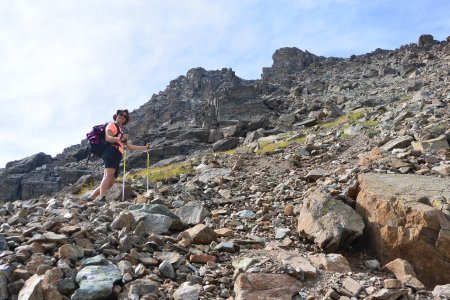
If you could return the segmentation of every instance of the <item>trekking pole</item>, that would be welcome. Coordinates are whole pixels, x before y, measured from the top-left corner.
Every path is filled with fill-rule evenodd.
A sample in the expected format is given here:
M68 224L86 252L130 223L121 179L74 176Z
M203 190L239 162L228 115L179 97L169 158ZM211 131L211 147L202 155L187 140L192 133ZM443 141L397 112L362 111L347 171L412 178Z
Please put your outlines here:
M147 148L147 170L146 174L147 176L146 181L147 193L148 195L149 187L149 171L150 161L149 148Z
M123 179L122 196L122 202L124 202L125 196L125 185L126 169L126 147L124 144L124 155L123 172Z

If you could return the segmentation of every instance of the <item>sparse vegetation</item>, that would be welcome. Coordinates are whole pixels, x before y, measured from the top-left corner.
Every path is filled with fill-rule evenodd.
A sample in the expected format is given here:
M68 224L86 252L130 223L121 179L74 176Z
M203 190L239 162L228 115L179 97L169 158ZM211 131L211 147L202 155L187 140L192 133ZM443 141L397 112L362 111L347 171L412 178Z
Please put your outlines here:
M372 128L378 125L378 121L373 120L369 120L361 123L364 127L371 128Z
M174 177L178 176L182 174L189 174L193 172L192 165L187 160L183 162L177 163L161 167L152 167L148 169L143 169L136 172L132 174L130 174L134 179L145 178L148 176L149 180L154 182L167 180Z
M448 127L446 124L440 124L431 128L431 131L433 134L440 135L445 133Z
M366 133L369 138L371 138L375 137L377 133L376 130L375 130L371 128L366 132Z
M399 101L400 103L404 103L410 101L412 98L412 96L408 95L404 95L406 96L401 97Z
M96 187L93 182L89 182L91 183L87 183L83 185L78 193L79 196L81 196L88 192L92 190Z
M256 154L261 155L267 154L279 149L286 148L290 143L291 142L283 141L278 141L280 142L268 143L262 143L260 144L260 148L255 152Z
M351 123L355 123L362 118L363 118L366 113L366 110L362 109L354 112L347 115L347 121Z

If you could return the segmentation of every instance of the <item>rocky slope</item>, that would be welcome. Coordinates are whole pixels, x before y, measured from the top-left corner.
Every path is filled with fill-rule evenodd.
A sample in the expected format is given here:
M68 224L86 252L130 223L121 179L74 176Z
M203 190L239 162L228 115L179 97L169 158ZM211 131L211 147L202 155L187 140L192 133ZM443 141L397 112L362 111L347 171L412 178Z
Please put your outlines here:
M146 186L145 178L129 174L123 202L121 181L115 184L105 203L85 202L80 199L90 182L98 182L101 169L99 161L86 165L82 163L83 145L74 145L54 159L42 153L7 165L0 173L1 199L10 200L0 210L0 299L259 299L444 299L450 297L450 238L449 89L450 41L437 42L424 34L418 42L392 51L378 49L371 53L346 59L319 57L292 47L275 51L273 67L264 68L261 80L248 81L237 78L231 70L209 71L197 68L172 81L167 88L131 114L134 121L129 127L139 141L152 140L151 160L160 164L183 160L189 161L195 172ZM145 154L130 155L129 167L145 166ZM221 151L236 148L232 154Z

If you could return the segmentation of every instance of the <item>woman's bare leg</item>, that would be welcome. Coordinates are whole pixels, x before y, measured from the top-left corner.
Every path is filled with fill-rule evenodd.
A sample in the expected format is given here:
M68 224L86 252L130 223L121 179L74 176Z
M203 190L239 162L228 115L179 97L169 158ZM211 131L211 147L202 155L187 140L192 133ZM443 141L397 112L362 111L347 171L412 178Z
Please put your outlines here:
M116 170L113 168L105 168L104 171L104 175L101 183L99 187L99 195L102 196L106 195L107 191L111 188L115 180L115 178L114 174Z

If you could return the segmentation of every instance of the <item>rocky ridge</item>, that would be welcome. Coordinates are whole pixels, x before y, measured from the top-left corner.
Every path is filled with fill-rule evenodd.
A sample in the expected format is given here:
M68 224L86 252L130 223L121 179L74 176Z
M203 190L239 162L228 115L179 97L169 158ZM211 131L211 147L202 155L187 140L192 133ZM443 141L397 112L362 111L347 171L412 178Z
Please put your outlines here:
M150 137L156 141L151 154L163 163L165 158L188 159L196 172L145 187L145 178L128 179L123 203L121 183L117 183L108 195L107 203L86 203L81 200L82 192L88 183L99 179L95 172L76 161L83 147L74 146L65 151L65 163L58 168L74 175L72 186L52 190L53 197L37 190L38 197L6 203L0 210L0 299L256 299L260 297L275 299L443 299L450 296L450 224L448 128L450 92L448 86L450 45L422 35L417 45L408 45L393 51L379 50L349 60L317 57L294 48L282 49L274 54L274 67L264 70L261 81L239 81L230 70L208 72L197 68L172 83L167 90L153 97L163 102L171 100L178 110L181 102L192 105L190 117L164 116L165 104L158 108L149 102L144 106L155 111L153 117L169 118L156 131L130 126L143 140ZM39 154L24 161L11 163L2 174L54 173L52 158ZM229 118L247 114L247 108L234 108L241 101L258 111L264 122L253 116L235 120ZM211 150L193 154L214 142L212 149L218 151L239 146L231 155ZM141 122L150 116L147 108L133 112L133 117ZM202 99L210 99L208 112L199 109ZM222 147L224 140L235 140L235 145ZM129 159L139 165L143 158L137 155ZM192 149L185 145L194 139L198 142ZM275 146L271 151L263 151L267 145ZM183 154L173 149L188 149Z

